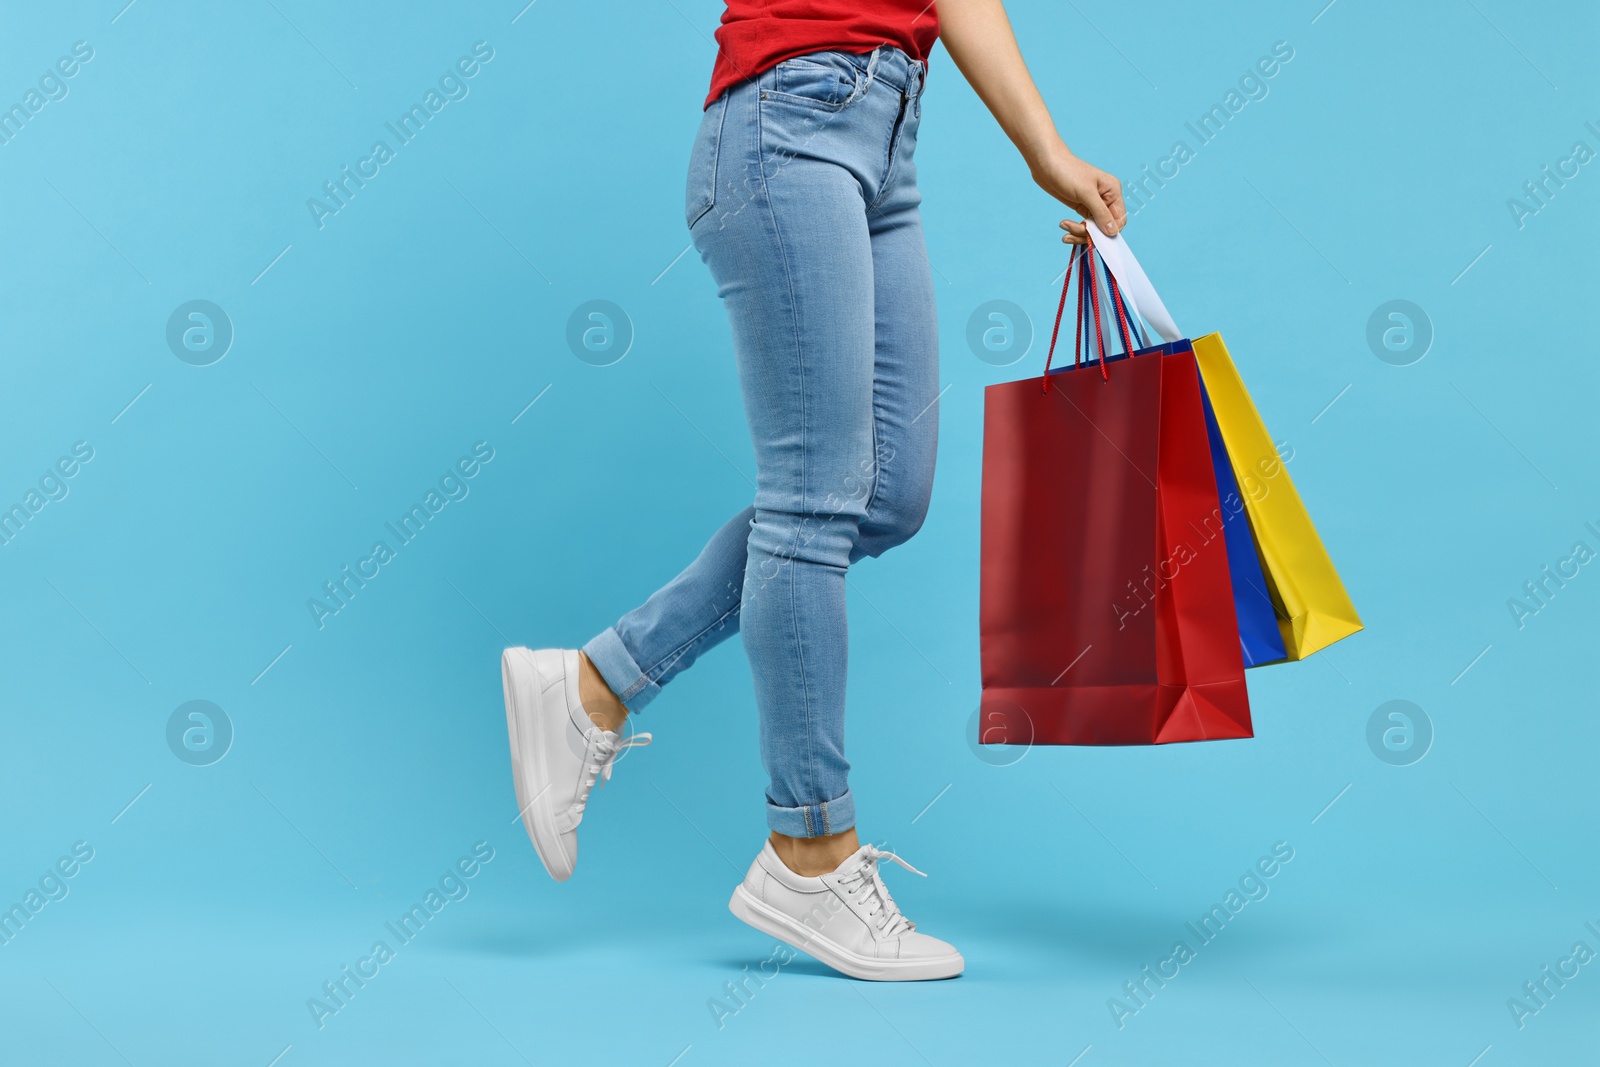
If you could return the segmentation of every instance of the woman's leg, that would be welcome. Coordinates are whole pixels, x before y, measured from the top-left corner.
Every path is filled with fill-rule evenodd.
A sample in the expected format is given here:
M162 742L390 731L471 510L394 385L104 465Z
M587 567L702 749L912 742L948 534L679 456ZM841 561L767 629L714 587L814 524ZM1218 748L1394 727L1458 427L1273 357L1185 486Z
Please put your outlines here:
M767 819L772 830L795 838L837 834L854 826L854 803L848 789L843 726L847 652L844 575L855 549L876 473L872 420L874 333L871 242L859 182L850 171L827 159L798 155L777 164L764 144L755 202L714 227L703 221L695 233L728 309L758 469L754 521L749 531L740 624L761 720L761 752L769 775ZM809 125L815 117L764 112L768 128L788 120Z
M937 376L931 286L917 222L914 178L895 163L909 160L922 67L887 47L871 54L867 92L851 98L844 122L807 143L789 135L792 86L849 83L838 52L802 57L759 83L775 105L759 112L761 159L775 163L761 174L764 211L727 250L708 238L701 244L729 302L759 470L756 516L749 543L741 628L760 706L771 837L729 900L738 919L854 977L879 980L945 979L961 973L965 963L955 947L917 930L893 901L879 874L880 860L906 861L857 840L844 756L845 576L849 563L907 540L923 522L932 474ZM765 272L781 273L764 294L753 291Z
M699 655L737 632L748 535L754 508L747 508L724 523L690 565L645 602L585 644L582 651L595 673L584 672L583 703L601 725L614 730L625 713L643 709L673 676L690 666Z
M930 502L937 446L938 356L937 322L931 269L924 242L912 156L919 117L920 69L908 72L906 109L895 138L892 168L867 216L873 264L874 340L873 392L874 478L850 561L878 556L912 537L921 528ZM860 846L854 829L827 837L793 838L774 832L772 844L780 859L797 874L812 876L831 872Z
M930 501L937 444L938 357L937 326L932 277L921 226L914 176L908 150L903 157L906 170L898 172L878 206L867 214L873 261L874 321L873 411L875 476L850 561L881 554L913 537L924 521ZM772 842L778 857L795 873L811 877L831 872L860 847L857 835L853 828L830 836L804 838L775 833ZM914 138L914 125L901 136Z
M904 541L921 523L931 479L936 412L936 341L909 154L915 126L915 97L867 75L844 107L829 107L828 95L853 78L836 57L772 71L728 96L717 157L716 203L694 224L695 239L728 308L758 470L754 518L749 535L739 626L751 668L761 720L761 750L769 775L768 822L777 839L830 837L852 845L855 816L844 749L844 706L847 652L845 577L850 562Z
M844 579L849 563L900 544L921 527L931 486L937 427L937 342L931 279L922 238L912 163L920 81L888 93L884 84L839 112L758 99L776 76L770 74L731 93L706 113L693 156L688 189L692 231L728 309L758 467L757 504L726 523L686 571L583 648L597 669L590 684L636 711L703 651L742 631L762 720L762 755L770 776L768 822L780 838L834 837L826 851L854 851L854 806L848 791L843 722L847 638Z

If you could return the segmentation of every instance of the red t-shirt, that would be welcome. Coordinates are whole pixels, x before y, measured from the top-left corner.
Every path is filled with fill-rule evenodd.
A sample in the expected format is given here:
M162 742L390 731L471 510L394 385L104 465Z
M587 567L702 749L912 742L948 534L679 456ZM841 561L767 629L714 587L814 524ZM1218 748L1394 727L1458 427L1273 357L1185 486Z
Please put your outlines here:
M767 70L783 60L823 49L865 54L886 43L898 47L913 59L926 61L938 35L938 18L934 0L729 0L715 36L720 45L705 106L709 107L726 88Z

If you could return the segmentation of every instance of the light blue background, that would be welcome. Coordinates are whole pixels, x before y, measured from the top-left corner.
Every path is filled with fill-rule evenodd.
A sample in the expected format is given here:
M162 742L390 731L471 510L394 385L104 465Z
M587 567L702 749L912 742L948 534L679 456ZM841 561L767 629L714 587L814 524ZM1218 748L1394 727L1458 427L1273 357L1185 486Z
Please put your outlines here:
M6 1061L74 1064L639 1063L793 1062L1139 1064L1538 1064L1595 1055L1600 964L1590 964L1519 1031L1505 1003L1600 923L1594 657L1600 570L1587 566L1520 630L1505 603L1600 524L1592 321L1600 164L1591 163L1520 229L1505 202L1582 140L1600 150L1594 5L1495 1L1011 6L1024 51L1070 145L1126 179L1153 163L1278 40L1295 58L1133 219L1128 238L1187 331L1222 330L1369 628L1310 661L1252 673L1255 740L1147 749L1036 749L1006 768L981 762L967 743L978 695L977 592L982 387L1037 372L1064 256L1052 207L940 48L933 58L918 159L942 326L942 455L932 515L917 540L852 572L851 748L863 835L899 850L932 877L888 876L907 912L966 951L968 974L942 985L865 986L797 961L718 1028L706 1003L772 946L728 916L724 900L765 833L748 671L736 642L710 655L637 720L657 736L592 803L575 880L551 884L515 823L496 658L505 643L575 646L667 580L750 495L753 471L721 308L682 227L682 178L712 62L719 5L705 0L353 5L112 1L4 6L0 103L10 104L79 39L95 56L0 153L0 308L7 370L0 417L0 497L8 507L80 439L95 456L0 554L4 836L0 897L10 904L80 839L96 855L0 954ZM304 604L479 440L496 458L320 632ZM321 1031L305 1004L480 839L496 858ZM1210 946L1120 1030L1106 1005L1279 840L1296 856ZM480 39L495 58L320 231L305 204ZM237 732L227 757L207 768L180 763L164 740L168 715L193 698L220 704ZM986 364L965 345L968 315L995 298L1017 303L1042 335L1015 366ZM193 298L226 308L237 337L220 363L191 367L165 345L168 315ZM568 314L591 298L623 306L636 339L613 367L580 362L564 341ZM1367 747L1368 716L1392 698L1422 706L1437 735L1420 763L1391 767ZM1425 308L1435 335L1425 359L1397 368L1367 349L1368 315L1397 297Z

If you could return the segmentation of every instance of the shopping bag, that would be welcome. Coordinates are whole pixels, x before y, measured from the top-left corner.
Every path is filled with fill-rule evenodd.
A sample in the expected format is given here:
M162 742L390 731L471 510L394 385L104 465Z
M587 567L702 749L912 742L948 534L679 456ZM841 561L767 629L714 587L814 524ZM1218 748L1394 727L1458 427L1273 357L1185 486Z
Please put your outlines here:
M1071 262L1079 268L1078 336L1072 366L986 388L983 462L980 624L983 691L979 740L986 742L1089 745L1150 744L1253 736L1217 492L1193 351L1185 344L1134 350L1118 315L1124 351L1107 355L1094 253L1079 249ZM1096 356L1081 358L1086 322ZM1073 279L1070 264L1060 306Z
M1242 382L1219 333L1196 338L1192 345L1232 464L1241 485L1251 525L1262 560L1289 660L1299 660L1361 630L1363 625L1304 506L1273 441Z
M1298 660L1364 628L1219 334L1195 339L1193 347L1229 458L1243 492L1249 521L1289 659ZM1182 336L1123 237L1107 238L1092 222L1087 223L1092 239L1131 308L1169 342Z
M1288 654L1271 594L1259 560L1258 547L1246 513L1247 505L1241 494L1202 373L1201 392L1214 471L1218 487L1242 657L1246 669L1288 659Z
M1275 608L1258 556L1258 550L1238 485L1202 375L1201 392L1213 468L1216 479L1243 661L1246 668L1286 660L1287 653ZM1141 345L1149 346L1137 319L1117 287L1118 311L1130 323Z

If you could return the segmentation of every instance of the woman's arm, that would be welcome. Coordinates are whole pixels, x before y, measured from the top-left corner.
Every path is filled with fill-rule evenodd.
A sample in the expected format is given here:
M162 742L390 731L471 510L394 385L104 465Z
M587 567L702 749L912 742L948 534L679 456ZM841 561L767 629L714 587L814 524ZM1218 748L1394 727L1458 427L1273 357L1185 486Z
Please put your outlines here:
M1118 232L1127 219L1118 179L1076 157L1060 138L1047 108L1026 67L1001 0L938 0L939 33L955 63L1023 156L1037 184L1061 202L1094 222L1109 236ZM1082 222L1062 220L1066 243L1081 244L1087 237Z

